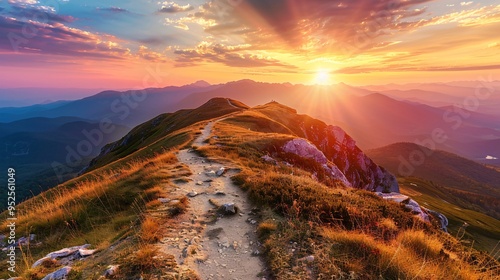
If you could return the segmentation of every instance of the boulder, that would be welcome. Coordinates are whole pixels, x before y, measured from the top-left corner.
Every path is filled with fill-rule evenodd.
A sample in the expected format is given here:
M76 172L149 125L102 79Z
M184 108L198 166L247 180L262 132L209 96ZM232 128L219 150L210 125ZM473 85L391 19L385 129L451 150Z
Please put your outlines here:
M388 192L399 192L399 187L395 176L388 172L383 168L377 165L369 158L357 147L356 143L344 130L337 126L327 125L323 123L319 123L312 124L303 122L300 126L304 139L297 138L290 142L286 143L282 150L291 149L296 150L296 154L302 157L311 158L322 164L328 163L340 170L352 187L371 191ZM306 140L311 143L307 148ZM336 174L332 174L332 179Z
M220 177L221 176L226 172L226 169L223 167L222 167L216 171L216 176Z
M82 249L84 248L80 249L79 248L78 252L81 257L86 257L94 254L96 252L95 248L94 250L88 249Z
M45 256L45 257L42 258L38 260L34 263L33 262L32 268L38 267L39 266L46 262L53 262L54 260L53 258Z
M346 186L351 187L351 184L344 175L335 164L329 162L325 155L313 144L305 139L300 138L296 138L287 142L282 148L283 151L287 153L291 153L304 158L312 159L321 165L330 176L331 178L339 180L343 182Z
M109 265L105 272L103 276L107 278L111 278L115 276L118 272L119 268L119 265Z
M229 215L233 215L237 213L238 209L235 205L234 203L226 203L221 206L220 207L219 209L222 214Z
M44 257L36 261L32 266L32 268L39 266L46 261L54 261L59 259L59 264L67 264L74 260L84 258L94 254L97 250L91 250L87 249L91 244L86 244L84 245L71 247L52 252L48 254Z
M65 257L66 257L73 254L77 252L81 249L86 249L91 246L89 245L91 244L84 244L86 245L77 246L66 248L56 251L50 253L45 256L55 259Z
M70 266L66 266L62 268L45 276L42 280L63 280L67 279L68 276L72 269Z
M398 193L393 192L389 193L385 193L377 192L375 193L380 196L384 199L393 201L404 204L404 205L407 209L411 210L413 214L418 215L418 217L422 220L426 222L429 222L430 220L426 210L421 207L418 203L409 197L405 195Z

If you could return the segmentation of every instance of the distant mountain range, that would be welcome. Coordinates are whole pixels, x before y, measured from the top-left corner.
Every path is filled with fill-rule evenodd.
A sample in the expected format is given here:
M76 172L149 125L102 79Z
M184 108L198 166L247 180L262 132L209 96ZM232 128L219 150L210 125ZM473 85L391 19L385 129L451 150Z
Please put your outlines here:
M500 165L500 112L495 110L500 99L498 92L492 92L487 99L473 99L477 84L472 82L455 84L425 84L354 87L342 83L331 86L315 86L263 83L250 80L242 80L213 86L203 81L180 87L173 86L131 91L103 91L95 95L72 101L61 101L24 107L10 107L0 108L0 144L3 149L0 154L3 158L24 168L33 164L39 165L29 170L42 171L50 162L63 160L68 153L65 146L71 147L86 139L83 130L99 129L99 122L109 123L117 128L98 145L92 145L88 159L100 153L100 149L107 143L123 136L133 127L162 114L200 106L210 99L221 96L241 101L251 106L267 103L274 100L329 123L340 126L348 132L362 149L372 149L398 142L415 142L424 146L448 151L483 163ZM469 108L475 101L479 102L477 108ZM466 100L471 103L468 108L463 105ZM30 156L25 156L28 145ZM436 132L441 139L434 139ZM494 88L498 83L490 83Z
M495 145L500 137L500 114L497 104L500 100L500 93L492 92L486 100L474 99L475 88L442 84L419 84L399 86L393 85L358 88L343 84L331 86L310 86L286 84L274 84L255 82L250 79L218 85L210 85L203 81L180 87L153 88L144 90L120 92L114 91L105 91L93 96L70 102L62 102L19 108L0 108L0 122L9 122L27 118L40 117L53 118L65 116L97 121L108 118L114 123L132 127L162 113L197 107L214 97L222 96L239 100L253 106L274 100L295 108L301 112L344 127L358 142L361 147L366 149L375 148L398 142L409 142L426 143L436 129L446 134L447 140L442 143L432 143L437 148L453 152L474 160L483 160L489 155L500 159L500 145ZM463 102L470 102L469 106L464 107ZM469 108L477 102L477 108ZM422 89L411 89L418 86ZM438 107L429 106L433 104Z

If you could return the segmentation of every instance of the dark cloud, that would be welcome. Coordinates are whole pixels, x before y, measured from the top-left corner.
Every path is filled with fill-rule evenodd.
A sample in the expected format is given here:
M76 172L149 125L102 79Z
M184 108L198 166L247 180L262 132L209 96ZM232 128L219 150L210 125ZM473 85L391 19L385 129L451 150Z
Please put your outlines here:
M161 46L167 44L176 40L177 39L173 36L152 36L154 37L150 37L138 39L136 41L142 44L149 45L157 46Z
M158 11L161 13L176 13L185 12L189 11L194 10L194 7L189 4L182 6L176 3L172 2L166 2L164 3L165 5Z
M232 67L246 67L250 68L255 67L267 67L272 66L284 68L297 68L294 66L289 64L283 63L278 60L272 58L246 52L250 49L248 45L232 46L228 46L221 44L215 44L204 42L193 49L177 50L173 52L178 56L176 60L178 66L190 66L197 65L204 62L214 62L223 64Z
M4 50L10 52L15 51L23 53L33 53L53 55L60 55L71 56L77 58L94 58L121 59L130 54L129 50L118 45L112 42L110 36L100 36L74 28L70 28L60 23L46 24L34 21L25 22L9 17L0 16L0 34L4 34L7 36L0 36L0 50Z

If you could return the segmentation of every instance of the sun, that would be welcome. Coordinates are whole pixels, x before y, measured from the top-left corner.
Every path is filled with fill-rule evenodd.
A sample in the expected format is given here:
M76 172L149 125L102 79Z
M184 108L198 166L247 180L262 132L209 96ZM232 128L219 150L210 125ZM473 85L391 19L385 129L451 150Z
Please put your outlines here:
M331 75L329 70L323 69L321 69L316 72L314 80L314 84L319 85L327 85L331 84Z

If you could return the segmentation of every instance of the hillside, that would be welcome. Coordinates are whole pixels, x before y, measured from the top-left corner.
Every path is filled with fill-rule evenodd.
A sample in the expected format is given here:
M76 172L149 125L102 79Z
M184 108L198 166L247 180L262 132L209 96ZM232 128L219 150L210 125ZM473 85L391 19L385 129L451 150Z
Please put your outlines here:
M98 132L100 136L94 133L101 130L101 126L98 122L72 117L60 117L58 118L35 118L6 123L0 123L0 168L6 170L10 167L15 168L20 175L18 179L17 201L22 201L75 176L90 160L98 154L100 150L106 143L117 140L130 129L118 124L113 124L112 129L106 133ZM6 192L2 190L0 198L0 209L4 210L6 206ZM6 181L8 176L5 172L0 175L0 180ZM95 140L89 141L88 135L92 132ZM83 153L78 151L83 149Z
M21 276L27 279L39 279L54 271L69 272L69 279L96 279L100 277L120 279L223 279L229 277L244 279L409 279L491 279L500 276L498 261L439 230L437 217L408 207L409 199L400 203L384 200L372 191L399 191L399 186L394 176L373 162L340 127L331 126L275 102L251 108L235 100L217 97L198 108L159 116L137 127L122 139L105 147L84 174L19 205L17 209L17 231L25 236L36 234L34 243L22 244L17 256ZM88 243L63 257L54 257L71 250L54 251ZM7 276L6 262L2 260L0 277ZM8 212L1 213L4 229Z
M432 152L427 148L410 143L399 143L366 152L376 162L385 167L390 171L402 177L399 181L402 182L402 193L411 194L417 202L428 205L446 215L450 221L450 231L456 233L465 221L470 225L466 233L471 235L471 240L476 240L476 245L486 250L494 247L500 238L500 232L496 229L500 228L500 172L494 169L447 152L437 150ZM421 151L427 155L423 164L408 165L410 153L415 151ZM414 171L409 174L405 173L410 169ZM404 172L406 176L401 176L400 171Z
M500 200L500 172L487 167L486 166L464 158L448 152L437 150L429 150L428 148L411 143L397 143L381 148L367 151L367 154L371 157L379 164L385 167L390 171L397 175L418 177L458 190L480 195L490 196ZM425 156L413 165L409 155L417 153Z

